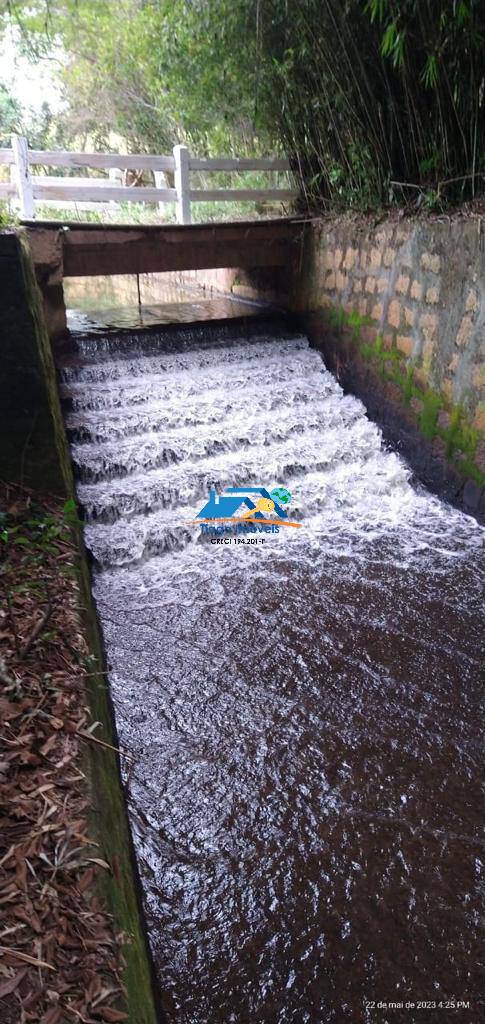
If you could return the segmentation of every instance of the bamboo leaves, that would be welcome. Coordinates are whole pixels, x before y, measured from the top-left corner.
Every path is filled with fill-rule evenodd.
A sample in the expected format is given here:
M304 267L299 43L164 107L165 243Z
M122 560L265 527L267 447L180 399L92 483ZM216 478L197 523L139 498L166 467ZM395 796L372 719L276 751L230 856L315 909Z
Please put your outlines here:
M286 22L284 0L269 0L264 36L268 58L267 76L274 86L267 94L287 147L301 176L304 195L310 206L374 208L391 201L433 207L472 198L485 188L485 6L477 0L393 0L305 0L291 7L290 25Z

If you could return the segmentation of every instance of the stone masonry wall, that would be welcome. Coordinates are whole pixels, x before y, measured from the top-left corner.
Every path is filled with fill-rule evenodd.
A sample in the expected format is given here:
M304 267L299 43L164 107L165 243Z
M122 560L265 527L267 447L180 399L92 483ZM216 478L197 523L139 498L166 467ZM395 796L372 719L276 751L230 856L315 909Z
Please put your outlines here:
M304 314L312 339L324 349L328 362L348 387L363 397L372 416L380 421L395 445L420 463L426 482L474 512L485 509L485 233L480 218L438 218L422 220L389 220L381 223L342 218L315 222L307 235L294 281L292 308Z

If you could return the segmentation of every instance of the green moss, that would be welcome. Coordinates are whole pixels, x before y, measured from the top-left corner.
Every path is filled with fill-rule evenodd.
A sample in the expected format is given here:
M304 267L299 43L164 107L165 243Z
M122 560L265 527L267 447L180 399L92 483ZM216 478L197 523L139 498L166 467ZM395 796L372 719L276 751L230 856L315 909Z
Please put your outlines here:
M485 487L485 473L482 472L471 459L461 459L458 463L454 463L464 477L473 479L481 487Z
M377 357L381 356L383 349L383 344L384 342L382 334L378 333L374 341L374 352Z
M423 407L417 419L418 426L424 438L431 442L436 436L442 437L446 443L446 458L451 461L457 451L467 456L454 463L462 474L475 480L482 486L485 482L485 476L474 463L474 457L481 434L467 422L466 414L462 406L455 406L443 395L432 389L420 389L414 383L414 364L409 362L404 373L401 369L403 354L397 349L385 349L382 334L378 333L372 344L362 339L362 326L372 323L369 318L361 315L357 310L347 313L343 307L333 307L329 314L330 324L341 331L345 325L351 329L352 339L358 346L360 356L367 361L373 361L376 371L385 380L392 381L401 389L403 401L406 405L410 404L412 398L418 398L422 403ZM450 413L450 425L446 428L439 427L438 420L441 409L448 409ZM388 363L393 367L388 370Z
M346 312L344 308L339 306L332 306L328 312L328 319L331 326L336 329L341 330L345 324L346 320Z
M426 439L431 440L437 435L437 426L439 413L444 404L443 399L437 392L430 389L421 393L420 396L423 403L423 408L419 417L419 426L421 431Z
M415 394L416 390L413 385L413 374L414 368L412 364L407 366L406 373L402 377L402 387L404 400L408 405L411 399Z
M462 451L471 461L474 457L479 438L479 432L467 423L464 411L461 406L457 406L452 409L449 428L445 432L445 437L447 444L447 455L451 458L456 451Z
M354 310L348 313L343 309L343 320L351 330L353 341L359 341L362 327L366 325L371 325L372 321L368 316L361 315L358 311Z

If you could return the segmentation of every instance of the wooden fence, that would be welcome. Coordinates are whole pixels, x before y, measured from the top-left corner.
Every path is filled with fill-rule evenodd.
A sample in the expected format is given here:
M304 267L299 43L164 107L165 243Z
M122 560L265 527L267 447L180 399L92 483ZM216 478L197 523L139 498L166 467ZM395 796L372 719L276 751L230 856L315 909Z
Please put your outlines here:
M128 155L58 151L42 151L30 149L24 137L13 135L11 149L0 149L0 164L10 165L10 182L0 182L0 200L15 200L23 219L36 219L36 204L73 209L80 204L84 210L88 209L102 211L102 206L111 213L119 202L152 203L162 204L175 203L177 223L191 224L191 202L236 201L262 202L267 201L291 201L298 194L292 189L192 189L190 183L190 171L218 172L265 171L289 172L288 160L275 158L255 159L237 159L229 158L199 159L191 157L186 145L175 145L172 156L135 154ZM88 168L108 170L109 177L84 177L39 175L31 173L31 168L35 167ZM127 183L126 171L152 171L156 187L140 186ZM173 187L167 187L166 176L173 177Z

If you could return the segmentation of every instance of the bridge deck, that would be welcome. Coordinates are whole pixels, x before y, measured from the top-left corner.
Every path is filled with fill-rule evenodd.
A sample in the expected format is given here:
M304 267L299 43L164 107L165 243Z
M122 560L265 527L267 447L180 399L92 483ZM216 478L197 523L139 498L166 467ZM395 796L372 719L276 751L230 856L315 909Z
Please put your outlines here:
M140 225L134 226L47 222L25 222L38 277L47 284L61 283L63 277L146 273L232 267L248 268L288 266L298 252L305 224L300 218L282 219L183 226L173 225Z

